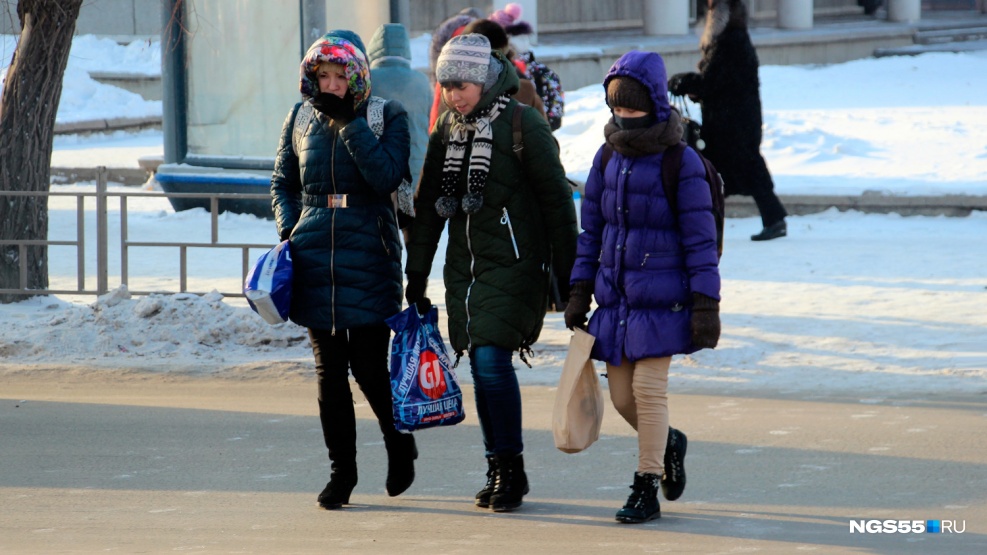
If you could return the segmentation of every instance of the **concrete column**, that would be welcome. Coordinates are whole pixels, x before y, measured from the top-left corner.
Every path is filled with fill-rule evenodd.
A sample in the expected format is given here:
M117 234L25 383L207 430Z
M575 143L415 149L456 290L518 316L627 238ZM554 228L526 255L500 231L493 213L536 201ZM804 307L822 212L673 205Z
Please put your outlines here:
M522 10L520 19L530 24L533 30L532 34L529 36L529 40L532 45L538 45L538 0L493 0L493 11L503 9L509 3L515 3L521 6ZM475 2L474 5L479 4Z
M920 20L921 12L921 0L888 0L888 20L895 22L916 22Z
M390 23L396 23L403 24L406 28L410 27L411 22L410 9L410 0L390 0Z
M685 35L689 33L689 0L642 0L644 28L645 35Z
M777 23L780 28L785 29L810 29L813 25L813 0L778 0L777 14L778 16Z

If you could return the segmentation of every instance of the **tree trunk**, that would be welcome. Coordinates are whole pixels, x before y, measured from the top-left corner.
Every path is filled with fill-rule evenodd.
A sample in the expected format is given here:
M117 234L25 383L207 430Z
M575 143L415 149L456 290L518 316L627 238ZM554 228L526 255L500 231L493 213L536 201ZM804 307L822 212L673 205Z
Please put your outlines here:
M0 191L48 191L55 120L62 90L62 81L82 0L18 0L17 9L22 31L5 79L0 107ZM48 223L47 196L0 197L0 240L43 240L47 238ZM43 246L28 246L23 251L16 245L0 244L0 289L19 289L23 252L26 259L26 288L43 290L48 288L48 269L47 248ZM15 302L27 298L23 295L0 294L0 303Z

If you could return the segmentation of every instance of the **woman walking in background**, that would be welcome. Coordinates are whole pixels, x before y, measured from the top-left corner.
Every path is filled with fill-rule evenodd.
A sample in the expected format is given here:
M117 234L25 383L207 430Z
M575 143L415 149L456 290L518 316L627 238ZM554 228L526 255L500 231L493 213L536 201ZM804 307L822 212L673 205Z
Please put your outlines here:
M773 240L787 235L786 210L774 191L773 179L759 150L762 140L762 110L758 75L759 61L747 28L747 9L742 0L707 0L709 9L706 15L706 27L701 40L702 55L697 71L677 74L669 80L668 88L672 94L689 97L700 103L703 121L701 135L705 145L702 154L713 163L722 176L726 195L748 195L753 198L761 216L763 229L750 238L755 241Z

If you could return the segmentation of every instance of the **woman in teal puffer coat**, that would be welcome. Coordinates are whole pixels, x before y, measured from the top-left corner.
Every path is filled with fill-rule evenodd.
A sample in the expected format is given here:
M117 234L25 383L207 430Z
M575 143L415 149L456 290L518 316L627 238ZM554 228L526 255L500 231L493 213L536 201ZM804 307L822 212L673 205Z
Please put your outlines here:
M488 462L487 484L476 494L476 505L503 512L518 508L529 488L523 468L520 389L512 362L514 351L520 351L522 361L541 331L547 304L550 268L555 270L560 285L567 285L574 258L577 229L572 193L559 158L558 147L543 114L510 98L518 89L518 73L500 52L491 53L490 44L484 35L468 34L453 38L444 46L436 67L436 77L449 110L430 135L408 251L406 299L422 312L430 308L425 286L441 234L448 223L448 239L444 270L445 296L450 343L458 356L469 353L478 413ZM519 145L513 140L515 120L522 133ZM522 146L520 158L513 150Z
M394 497L407 489L413 481L417 449L412 435L399 433L394 426L388 362L390 331L384 320L401 310L401 246L391 195L408 175L409 143L407 114L398 102L383 103L383 130L380 137L371 129L367 114L372 101L369 67L361 38L349 31L331 31L311 45L300 67L300 86L303 102L296 105L285 120L271 184L272 203L280 238L290 240L294 271L290 320L308 328L316 363L320 419L332 466L331 480L318 498L319 506L333 510L349 502L350 493L357 482L355 417L348 377L350 370L377 417L388 454L387 492Z

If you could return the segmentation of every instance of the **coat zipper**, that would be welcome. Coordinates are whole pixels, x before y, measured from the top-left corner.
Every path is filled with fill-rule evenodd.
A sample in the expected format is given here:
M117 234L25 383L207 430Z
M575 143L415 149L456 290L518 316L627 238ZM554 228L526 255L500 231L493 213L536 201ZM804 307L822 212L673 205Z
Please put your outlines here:
M506 206L503 209L503 216L499 222L503 225L507 225L516 259L520 259L519 251L517 243L515 237L513 229Z
M379 236L386 254L389 256L390 254L390 250L386 243L384 236L384 224L381 217L379 215L377 218L378 224Z
M466 326L467 338L468 342L467 349L467 353L471 352L472 340L470 332L470 328L471 316L469 306L471 290L476 280L475 273L475 257L472 248L470 233L471 215L467 214L466 231L467 248L470 255L470 266L471 282L467 289L465 297Z
M336 299L334 267L335 249L335 241L334 239L336 208L332 208L331 217L331 233L330 256L330 279L332 284L331 289L331 308L332 320L331 335L335 336L336 332L335 311ZM333 132L331 151L331 180L334 196L336 193L336 185L334 171L337 133Z

